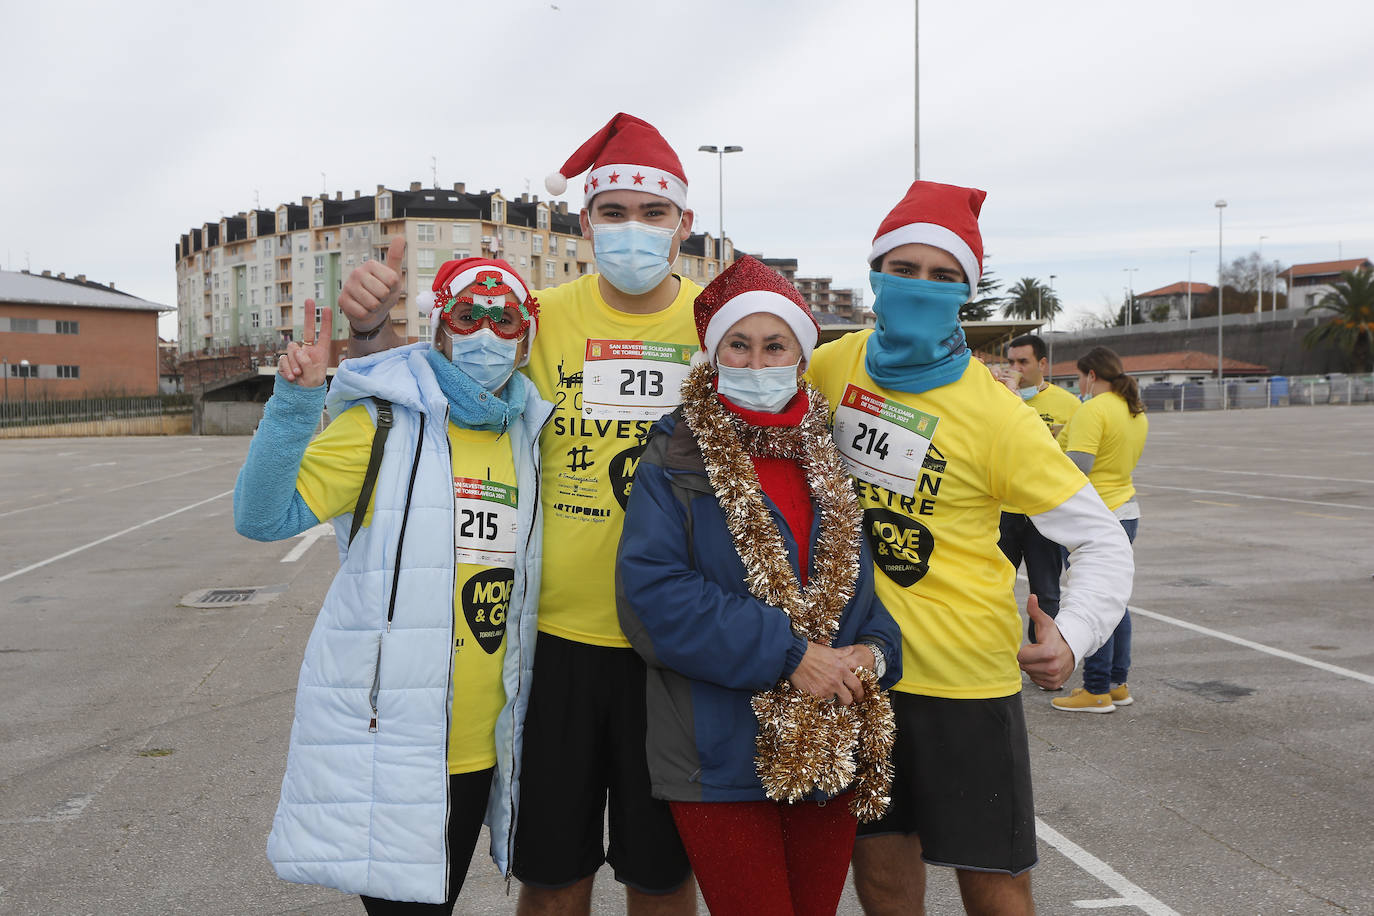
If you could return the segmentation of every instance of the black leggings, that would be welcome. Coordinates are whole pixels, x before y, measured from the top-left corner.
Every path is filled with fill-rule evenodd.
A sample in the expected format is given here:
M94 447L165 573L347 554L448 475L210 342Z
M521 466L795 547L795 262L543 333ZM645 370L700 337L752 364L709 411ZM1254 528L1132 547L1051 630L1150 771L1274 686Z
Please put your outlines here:
M448 901L441 904L393 901L365 896L361 898L367 914L371 916L451 916L461 889L477 842L486 808L493 772L492 768L470 773L450 775L450 811L448 829L448 842L450 854L450 889Z

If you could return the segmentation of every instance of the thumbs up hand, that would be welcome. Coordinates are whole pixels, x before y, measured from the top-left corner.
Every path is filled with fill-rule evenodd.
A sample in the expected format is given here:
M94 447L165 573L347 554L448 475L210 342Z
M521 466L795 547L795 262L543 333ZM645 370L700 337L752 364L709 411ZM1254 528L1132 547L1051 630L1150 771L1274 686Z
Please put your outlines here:
M1071 650L1063 638L1053 618L1040 609L1037 597L1033 594L1027 599L1026 614L1034 625L1037 640L1022 647L1018 654L1018 663L1034 683L1046 689L1056 689L1062 686L1073 672L1075 661Z
M349 322L355 333L367 333L386 324L390 310L395 306L403 287L402 268L405 246L405 238L397 236L390 242L384 262L368 260L352 271L343 286L338 301L340 309Z

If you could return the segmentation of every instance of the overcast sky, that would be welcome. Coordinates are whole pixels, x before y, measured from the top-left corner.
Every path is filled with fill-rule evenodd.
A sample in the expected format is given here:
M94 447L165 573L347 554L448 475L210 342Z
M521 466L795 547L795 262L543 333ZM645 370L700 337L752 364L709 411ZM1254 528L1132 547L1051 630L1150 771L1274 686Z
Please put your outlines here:
M77 272L156 302L175 305L174 245L181 233L224 215L320 193L431 182L434 156L439 184L545 195L541 180L617 110L639 115L657 125L683 158L699 229L718 231L717 157L695 151L702 143L745 147L724 160L726 232L742 250L799 259L801 275L826 275L868 293L865 257L877 225L913 179L913 4L907 0L704 0L684 4L621 0L449 2L26 3L4 0L0 241L5 268ZM1363 0L1132 2L926 0L921 5L921 176L987 190L982 222L988 268L1008 286L1019 277L1051 275L1069 313L1099 312L1120 299L1131 267L1137 292L1187 278L1189 248L1195 281L1216 280L1218 198L1225 198L1225 258L1255 250L1288 263L1374 255L1374 5Z

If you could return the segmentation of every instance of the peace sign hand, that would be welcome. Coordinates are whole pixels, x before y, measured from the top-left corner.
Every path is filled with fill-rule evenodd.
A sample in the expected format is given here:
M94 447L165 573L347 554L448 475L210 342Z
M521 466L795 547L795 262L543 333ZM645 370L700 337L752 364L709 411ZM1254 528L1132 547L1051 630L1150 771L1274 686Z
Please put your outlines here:
M279 375L287 381L305 387L317 387L325 383L326 371L331 359L331 346L333 319L333 310L327 307L322 310L320 333L316 336L315 319L315 301L308 298L305 302L305 309L303 335L306 341L304 345L292 341L288 343L287 350L279 359Z

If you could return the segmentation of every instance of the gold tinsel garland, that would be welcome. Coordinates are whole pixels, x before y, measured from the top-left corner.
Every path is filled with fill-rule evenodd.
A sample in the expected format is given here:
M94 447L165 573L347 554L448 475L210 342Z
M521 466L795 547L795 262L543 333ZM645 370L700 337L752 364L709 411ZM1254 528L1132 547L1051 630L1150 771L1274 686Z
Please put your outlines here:
M694 368L682 386L684 416L701 450L710 483L717 495L736 549L744 565L750 594L788 614L795 635L828 646L835 637L842 611L853 595L858 572L862 516L845 468L826 425L827 405L822 395L803 381L809 410L796 427L755 427L722 406L713 387L714 368L703 364ZM759 724L756 769L769 799L795 802L814 790L833 796L852 786L851 811L862 821L877 820L887 810L892 775L889 760L895 728L890 702L871 669L860 668L856 673L864 687L864 698L849 707L802 692L785 680L753 697L752 706ZM751 456L787 458L798 462L820 510L820 529L807 586L800 588L779 530L766 508Z

